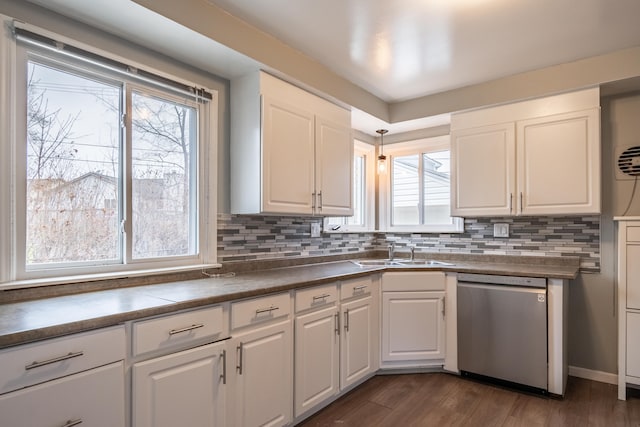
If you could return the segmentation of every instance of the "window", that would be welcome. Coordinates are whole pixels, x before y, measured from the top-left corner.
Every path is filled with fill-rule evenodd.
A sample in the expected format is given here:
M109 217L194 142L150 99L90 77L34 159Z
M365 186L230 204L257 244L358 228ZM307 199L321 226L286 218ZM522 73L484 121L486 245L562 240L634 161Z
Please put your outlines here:
M81 274L192 267L208 264L215 259L214 244L209 249L207 224L215 224L215 210L202 201L209 188L212 160L209 126L214 108L211 94L142 71L130 72L123 64L66 46L61 50L46 48L53 41L23 30L18 32L16 63L16 111L27 112L16 117L14 150L15 160L12 165L15 199L11 215L16 219L12 233L16 236L9 251L15 271L0 278L3 282Z
M463 232L463 219L450 217L450 161L449 136L423 139L404 143L389 145L386 151L390 165L389 172L384 179L381 178L382 200L386 206L384 210L384 221L387 231L445 232Z
M354 215L350 217L327 217L324 221L324 228L325 232L349 232L372 231L374 227L375 216L374 197L374 190L375 146L356 140L354 144L353 209Z

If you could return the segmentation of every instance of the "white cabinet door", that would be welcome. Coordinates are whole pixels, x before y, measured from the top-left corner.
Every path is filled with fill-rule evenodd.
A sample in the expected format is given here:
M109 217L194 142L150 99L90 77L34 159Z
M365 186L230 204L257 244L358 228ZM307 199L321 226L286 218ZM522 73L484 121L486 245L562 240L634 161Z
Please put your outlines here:
M595 108L588 110L531 119L517 122L517 137L518 205L520 213L524 215L573 214L600 213L600 140L599 109Z
M317 205L316 213L320 214L331 215L349 216L353 215L352 202L352 187L351 183L353 179L353 140L350 128L333 122L316 115L316 179Z
M452 130L451 137L452 169L451 178L451 207L453 216L477 216L510 215L515 213L514 206L516 172L515 167L515 138L514 123L501 124L461 130Z
M626 341L627 345L626 350L626 375L638 378L640 378L640 313L632 312L627 312L626 315L627 322L626 327ZM632 382L637 383L637 380Z
M295 416L298 417L321 402L339 392L339 327L338 307L334 306L297 317L295 321L295 399Z
M180 425L208 427L225 425L225 393L224 389L225 373L225 342L219 342L137 363L132 367L133 426L138 427L171 427Z
M291 335L292 331L291 320L256 329L237 336L232 339L230 348L235 356L234 363L228 368L235 369L235 374L230 379L233 392L228 400L235 418L227 424L240 427L269 426L282 426L291 422L293 413L293 368L292 357L293 351Z
M640 309L640 244L636 243L637 244L626 244L626 251L625 274L626 282L626 294L627 298L626 303L626 308L636 309ZM640 227L628 227L631 229L640 229Z
M118 362L15 391L0 396L0 424L4 427L40 427L85 425L95 427L116 427L125 425L124 404L124 375L123 362Z
M383 292L382 301L382 361L426 361L436 359L444 359L444 340L445 336L443 307L445 292Z
M356 382L377 369L374 353L377 350L375 344L379 328L372 296L367 297L341 304L342 329L341 334L341 364L340 387L343 389Z
M262 131L262 165L263 169L262 178L262 211L268 213L311 214L312 210L314 187L314 154L315 148L314 115L300 107L285 103L263 94L262 99L263 126Z

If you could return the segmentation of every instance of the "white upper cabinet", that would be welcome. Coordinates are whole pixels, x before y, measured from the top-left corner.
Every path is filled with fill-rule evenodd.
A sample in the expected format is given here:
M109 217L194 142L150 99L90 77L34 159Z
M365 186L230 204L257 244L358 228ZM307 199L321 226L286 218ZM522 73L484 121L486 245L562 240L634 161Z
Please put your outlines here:
M252 214L256 213L348 216L352 214L352 186L353 140L351 133L351 112L263 72L259 72L231 81L231 213Z
M451 126L452 146L452 215L461 216L553 215L600 213L600 127L599 90L596 88L454 115Z
M515 184L516 173L515 168L515 127L513 123L506 123L480 127L452 132L452 184L451 193L453 214L458 216L491 215L501 216L513 214L513 195L516 191Z

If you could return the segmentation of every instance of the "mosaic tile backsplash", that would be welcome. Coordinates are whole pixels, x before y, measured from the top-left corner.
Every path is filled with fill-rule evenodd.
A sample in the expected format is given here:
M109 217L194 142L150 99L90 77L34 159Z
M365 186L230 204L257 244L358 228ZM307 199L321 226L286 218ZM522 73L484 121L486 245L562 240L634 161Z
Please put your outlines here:
M580 256L582 271L598 271L600 259L600 216L487 218L465 219L465 232L446 234L402 233L324 233L318 238L311 238L310 233L311 223L320 222L320 218L273 216L218 214L218 262L306 256L320 256L361 252L378 249L385 250L392 241L396 243L396 251L401 252L410 246L416 246L416 252L468 253L474 254L538 256ZM508 238L493 238L494 223L508 223L510 229Z

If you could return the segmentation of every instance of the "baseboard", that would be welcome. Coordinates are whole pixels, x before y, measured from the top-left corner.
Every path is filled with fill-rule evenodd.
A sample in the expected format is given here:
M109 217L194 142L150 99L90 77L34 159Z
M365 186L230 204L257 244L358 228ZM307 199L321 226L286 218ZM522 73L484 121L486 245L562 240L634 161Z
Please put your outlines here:
M569 366L569 375L581 378L600 382L617 385L618 383L618 375L616 374L600 371L592 370L584 368L573 366Z

